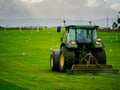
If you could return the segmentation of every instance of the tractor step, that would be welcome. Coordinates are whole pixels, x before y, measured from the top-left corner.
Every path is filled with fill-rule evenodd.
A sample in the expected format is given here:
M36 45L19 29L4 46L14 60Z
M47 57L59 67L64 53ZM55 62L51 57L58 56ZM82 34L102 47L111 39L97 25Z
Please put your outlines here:
M115 69L113 69L112 65L100 64L99 66L95 64L88 64L90 65L82 64L74 64L71 69L73 73L77 71L78 72L79 72L83 73L81 72L86 73L118 73L119 70Z

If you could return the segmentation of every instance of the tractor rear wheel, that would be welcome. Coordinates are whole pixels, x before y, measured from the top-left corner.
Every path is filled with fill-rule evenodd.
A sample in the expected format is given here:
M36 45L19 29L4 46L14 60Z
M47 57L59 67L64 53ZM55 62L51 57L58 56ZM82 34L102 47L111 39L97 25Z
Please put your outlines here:
M75 62L75 57L74 50L66 48L67 47L63 46L60 51L59 65L60 71L62 72L66 72L66 69L71 69L72 66Z
M106 54L104 49L102 48L103 49L98 49L94 51L93 55L97 58L99 64L106 64Z
M52 71L59 71L59 57L60 51L59 50L55 50L55 52L54 50L50 57L50 66Z

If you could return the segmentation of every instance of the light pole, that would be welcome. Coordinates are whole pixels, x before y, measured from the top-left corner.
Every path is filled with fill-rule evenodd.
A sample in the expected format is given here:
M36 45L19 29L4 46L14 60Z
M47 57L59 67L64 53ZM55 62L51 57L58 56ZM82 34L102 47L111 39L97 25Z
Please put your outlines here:
M66 20L63 20L64 26L66 25Z

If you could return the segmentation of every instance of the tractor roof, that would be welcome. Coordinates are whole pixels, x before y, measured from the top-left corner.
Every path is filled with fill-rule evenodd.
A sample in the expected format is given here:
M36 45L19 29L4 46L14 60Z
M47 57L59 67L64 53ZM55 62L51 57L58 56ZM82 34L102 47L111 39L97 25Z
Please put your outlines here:
M71 28L84 29L94 29L98 28L98 26L88 25L69 25L65 27L67 28Z

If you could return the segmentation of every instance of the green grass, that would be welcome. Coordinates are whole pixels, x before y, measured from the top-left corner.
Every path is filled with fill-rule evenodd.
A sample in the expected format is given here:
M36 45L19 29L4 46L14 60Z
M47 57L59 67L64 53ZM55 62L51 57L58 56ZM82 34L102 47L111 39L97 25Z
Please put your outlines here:
M23 88L12 83L7 82L3 80L0 80L0 90L29 90L25 88Z
M81 90L119 90L120 88L120 74L114 75L110 74L96 75L92 75L88 74L88 75L84 74L78 75L67 75L66 73L54 72L50 71L49 58L51 52L50 48L59 48L60 40L60 36L62 36L62 33L57 33L54 28L47 28L46 30L42 30L39 32L35 31L25 30L20 32L19 30L4 31L0 31L0 90L14 90L25 89L52 90L57 89L64 90L68 89ZM98 37L101 37L106 47L107 58L107 62L108 64L112 64L114 68L116 68L120 70L120 60L119 62L120 54L120 33L117 33L117 39L116 36L116 32L98 32Z

